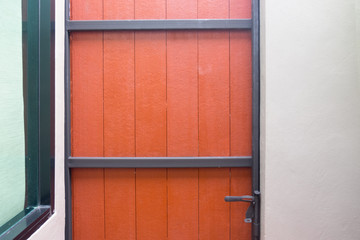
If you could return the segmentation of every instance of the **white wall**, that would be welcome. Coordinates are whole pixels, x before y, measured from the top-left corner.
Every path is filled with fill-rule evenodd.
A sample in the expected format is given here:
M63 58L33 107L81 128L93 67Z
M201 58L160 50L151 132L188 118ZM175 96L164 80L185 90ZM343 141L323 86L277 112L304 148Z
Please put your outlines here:
M360 76L360 0L262 0L262 116L261 142L262 180L262 239L271 240L340 240L351 240L360 239Z
M65 7L64 0L56 0L55 3L56 12L55 21L55 66L55 141L55 213L41 228L30 237L31 240L65 240L65 201L64 178L64 5Z

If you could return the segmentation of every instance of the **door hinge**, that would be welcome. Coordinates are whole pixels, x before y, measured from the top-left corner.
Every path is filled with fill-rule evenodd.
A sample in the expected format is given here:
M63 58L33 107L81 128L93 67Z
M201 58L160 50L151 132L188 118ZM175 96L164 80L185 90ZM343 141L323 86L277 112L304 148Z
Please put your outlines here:
M255 210L255 205L259 203L260 197L260 191L254 191L254 193L251 197L251 195L237 196L226 196L225 199L226 202L235 202L239 201L244 202L249 202L250 204L246 212L244 222L248 223L252 223L253 221Z

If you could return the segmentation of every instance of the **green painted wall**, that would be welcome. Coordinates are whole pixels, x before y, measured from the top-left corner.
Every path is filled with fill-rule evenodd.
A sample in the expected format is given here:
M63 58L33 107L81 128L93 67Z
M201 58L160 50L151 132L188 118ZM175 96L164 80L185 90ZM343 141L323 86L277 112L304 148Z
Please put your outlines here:
M21 0L0 0L0 7L1 11L0 18L0 97L0 226L12 218L24 208L25 192L25 154L24 131L23 81L22 74L22 29Z

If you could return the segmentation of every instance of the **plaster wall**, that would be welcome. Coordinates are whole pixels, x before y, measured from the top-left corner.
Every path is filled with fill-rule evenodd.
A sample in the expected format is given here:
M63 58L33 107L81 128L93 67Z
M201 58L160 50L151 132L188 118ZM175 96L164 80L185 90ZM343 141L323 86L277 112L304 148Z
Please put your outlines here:
M360 34L360 1L354 0L314 0L273 0L262 2L262 42L261 46L262 56L262 95L261 142L262 180L262 239L271 240L333 240L348 240L360 239L360 89Z

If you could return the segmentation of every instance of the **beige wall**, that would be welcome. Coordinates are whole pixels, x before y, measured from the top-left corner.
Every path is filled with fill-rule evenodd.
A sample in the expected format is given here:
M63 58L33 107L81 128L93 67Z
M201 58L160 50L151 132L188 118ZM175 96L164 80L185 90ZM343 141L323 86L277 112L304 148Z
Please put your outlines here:
M360 77L359 73L360 21L359 0L263 0L262 5L262 130L261 134L262 188L262 237L267 240L347 240L360 239Z
M262 167L261 171L262 183L262 239L271 240L333 240L359 239L360 232L360 77L360 0L262 0L262 36L262 104L261 155ZM63 50L63 16L64 0L57 0L56 5L56 169L56 213L31 239L35 240L64 239L63 118Z

